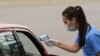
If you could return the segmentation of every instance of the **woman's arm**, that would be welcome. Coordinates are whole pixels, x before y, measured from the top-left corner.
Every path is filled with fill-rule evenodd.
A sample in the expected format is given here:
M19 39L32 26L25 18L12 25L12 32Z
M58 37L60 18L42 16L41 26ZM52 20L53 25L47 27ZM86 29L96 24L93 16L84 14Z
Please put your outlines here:
M70 52L75 53L77 52L81 49L77 43L71 45L69 44L65 44L61 42L59 42L58 47L65 50Z
M56 46L60 48L70 52L75 53L77 52L81 49L77 43L76 43L72 45L63 43L57 40L53 39L48 39L50 40L45 41L46 45L48 46L52 45L50 46Z
M100 52L96 55L99 56L100 56Z

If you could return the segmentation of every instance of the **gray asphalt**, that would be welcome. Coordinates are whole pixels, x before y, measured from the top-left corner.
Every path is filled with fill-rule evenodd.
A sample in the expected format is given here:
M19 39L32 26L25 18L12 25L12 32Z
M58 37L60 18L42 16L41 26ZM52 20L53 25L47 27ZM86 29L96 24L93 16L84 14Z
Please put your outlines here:
M37 37L38 37L43 34L48 34L50 37L51 38L57 39L66 43L74 43L77 33L78 32L69 32L66 30L62 21L62 18L61 13L64 9L65 8L70 5L45 5L43 6L12 6L4 7L0 7L0 20L1 22L12 23L16 23L24 25L29 27ZM87 18L88 22L92 25L96 26L98 30L99 29L100 31L100 24L99 26L100 22L100 3L93 3L91 4L84 4L80 6L82 6ZM43 42L41 42L45 47L48 51L48 52L52 54L56 54L60 56L82 56L82 50L75 54L71 53L68 52L63 50L56 47L50 48L46 46Z

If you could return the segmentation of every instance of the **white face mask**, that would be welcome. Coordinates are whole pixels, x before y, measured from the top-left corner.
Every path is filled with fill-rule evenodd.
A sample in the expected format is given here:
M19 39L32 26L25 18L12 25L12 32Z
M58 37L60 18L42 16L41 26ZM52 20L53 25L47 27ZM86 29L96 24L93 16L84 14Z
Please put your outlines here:
M74 27L68 26L70 25L65 24L66 27L68 31L75 31L78 30Z

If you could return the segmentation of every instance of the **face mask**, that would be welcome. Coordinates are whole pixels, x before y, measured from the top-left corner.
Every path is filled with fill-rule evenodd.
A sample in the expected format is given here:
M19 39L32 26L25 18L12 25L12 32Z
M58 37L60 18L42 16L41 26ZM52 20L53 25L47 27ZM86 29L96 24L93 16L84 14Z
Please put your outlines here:
M68 31L75 31L78 30L74 27L70 26L66 24L65 25Z

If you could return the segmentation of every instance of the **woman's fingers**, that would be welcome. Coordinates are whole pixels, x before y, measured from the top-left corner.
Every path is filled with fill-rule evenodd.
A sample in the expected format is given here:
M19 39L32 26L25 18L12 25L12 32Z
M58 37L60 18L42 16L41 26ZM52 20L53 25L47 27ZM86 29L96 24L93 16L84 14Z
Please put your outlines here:
M48 39L50 40L46 40L45 43L47 46L57 46L59 41L54 39Z

